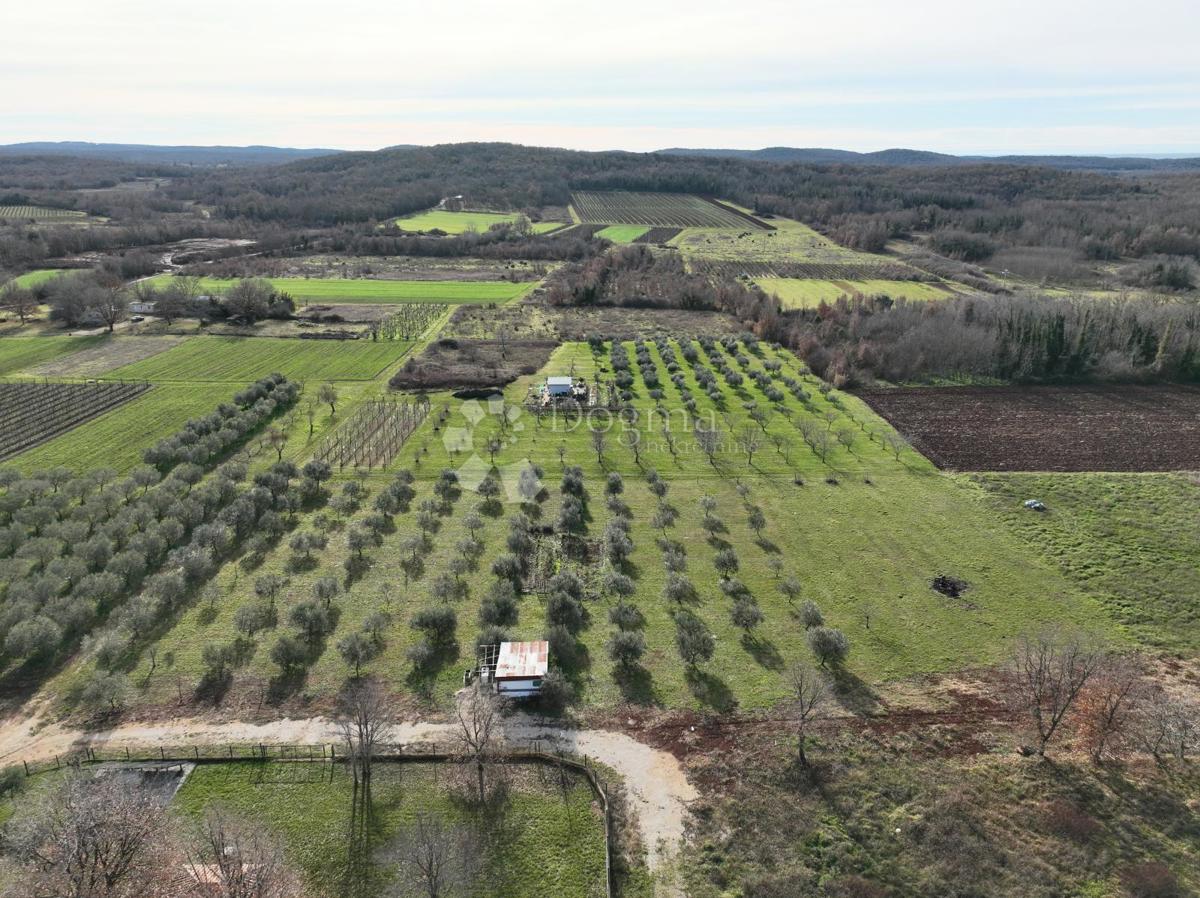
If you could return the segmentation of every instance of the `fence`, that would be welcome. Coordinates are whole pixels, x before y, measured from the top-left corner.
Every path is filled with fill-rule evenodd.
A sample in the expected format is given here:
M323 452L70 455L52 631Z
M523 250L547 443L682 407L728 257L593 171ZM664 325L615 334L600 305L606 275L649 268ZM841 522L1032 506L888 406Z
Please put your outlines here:
M312 762L345 763L349 756L335 743L307 744L248 744L229 743L183 747L177 746L142 749L86 746L76 751L33 762L21 761L26 776L74 767L107 763L170 764L211 764L254 761L263 762ZM569 768L584 777L601 808L604 820L606 897L612 898L614 891L613 843L614 829L608 784L588 757L569 755L539 740L534 740L526 747L507 748L495 756L495 763L508 764L537 763ZM380 747L374 757L380 763L461 763L462 757L448 750L443 743L410 743Z

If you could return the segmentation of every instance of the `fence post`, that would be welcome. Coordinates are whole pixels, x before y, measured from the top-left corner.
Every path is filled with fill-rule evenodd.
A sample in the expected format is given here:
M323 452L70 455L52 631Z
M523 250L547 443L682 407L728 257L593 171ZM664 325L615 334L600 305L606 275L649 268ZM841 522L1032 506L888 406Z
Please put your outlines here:
M22 761L24 768L25 774L27 777L30 775L28 763L25 759Z
M165 761L165 749L164 747L160 745L160 759L164 761Z

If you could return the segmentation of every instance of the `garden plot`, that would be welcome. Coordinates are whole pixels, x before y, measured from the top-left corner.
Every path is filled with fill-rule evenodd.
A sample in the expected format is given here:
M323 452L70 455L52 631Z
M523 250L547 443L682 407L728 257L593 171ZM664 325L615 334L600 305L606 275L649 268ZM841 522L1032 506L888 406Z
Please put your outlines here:
M27 374L38 377L91 377L104 374L114 369L137 362L178 346L185 338L169 336L112 336L97 344L27 369Z

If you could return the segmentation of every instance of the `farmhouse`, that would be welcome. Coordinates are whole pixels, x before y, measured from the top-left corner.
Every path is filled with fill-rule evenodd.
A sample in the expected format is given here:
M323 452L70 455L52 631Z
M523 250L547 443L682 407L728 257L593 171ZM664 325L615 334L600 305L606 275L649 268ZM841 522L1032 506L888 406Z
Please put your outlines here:
M535 697L540 693L542 681L548 670L549 644L545 640L524 642L503 642L498 645L481 647L479 674L481 683L489 685L499 696L511 698L524 698Z
M550 406L562 401L573 400L582 403L587 403L589 396L587 382L581 378L574 378L570 376L549 376L541 389L541 405Z
M566 376L552 376L547 379L546 390L549 397L553 399L558 398L564 398L570 396L574 385L572 377Z

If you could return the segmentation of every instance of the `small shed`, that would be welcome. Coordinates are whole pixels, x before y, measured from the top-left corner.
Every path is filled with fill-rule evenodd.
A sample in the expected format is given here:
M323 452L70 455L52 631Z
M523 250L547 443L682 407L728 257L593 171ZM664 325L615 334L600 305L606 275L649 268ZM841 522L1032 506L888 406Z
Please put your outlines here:
M500 643L492 678L495 690L499 695L514 698L534 697L540 693L542 679L548 671L549 643L543 640L537 641Z
M552 376L547 379L547 391L550 398L566 397L570 396L574 385L573 378L569 376Z

